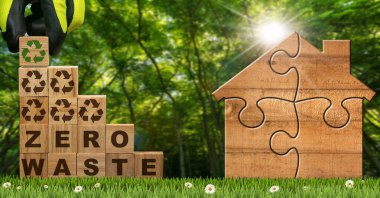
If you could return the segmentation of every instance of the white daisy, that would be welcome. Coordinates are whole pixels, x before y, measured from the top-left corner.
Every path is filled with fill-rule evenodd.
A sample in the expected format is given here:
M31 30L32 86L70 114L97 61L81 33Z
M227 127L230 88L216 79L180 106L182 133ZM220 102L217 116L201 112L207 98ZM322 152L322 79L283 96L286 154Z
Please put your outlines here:
M354 188L354 181L352 180L348 180L345 182L345 186L348 188Z
M214 185L210 184L209 184L205 187L205 191L207 194L211 194L215 193L216 189Z
M15 189L20 190L23 188L21 186L16 186L18 187Z
M192 188L193 186L193 184L189 182L187 182L184 184L186 188Z
M10 182L6 182L4 183L3 184L3 188L10 188L11 187L11 183Z
M269 190L269 192L273 193L279 191L280 189L280 187L278 186L272 186Z
M48 189L49 188L48 185L44 185L43 188Z
M83 187L81 186L76 186L74 190L75 193L78 193L82 191Z
M94 186L96 188L98 188L102 185L100 183L96 183Z

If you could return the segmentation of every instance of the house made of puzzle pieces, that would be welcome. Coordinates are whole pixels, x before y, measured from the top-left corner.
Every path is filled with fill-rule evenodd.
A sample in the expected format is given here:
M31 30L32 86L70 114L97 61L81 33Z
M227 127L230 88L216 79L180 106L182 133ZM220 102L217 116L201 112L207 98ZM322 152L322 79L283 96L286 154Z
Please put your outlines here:
M362 177L362 103L363 99L371 100L374 95L373 91L350 74L350 41L336 40L323 41L323 52L309 43L297 33L293 34L260 57L223 85L216 90L213 94L217 100L225 99L225 176L231 178L253 177L258 178L325 178Z
M84 176L93 177L115 177L119 176L126 177L163 177L163 152L134 152L134 124L106 124L106 95L78 95L78 66L49 66L48 37L20 37L19 95L20 99L20 177L80 177Z

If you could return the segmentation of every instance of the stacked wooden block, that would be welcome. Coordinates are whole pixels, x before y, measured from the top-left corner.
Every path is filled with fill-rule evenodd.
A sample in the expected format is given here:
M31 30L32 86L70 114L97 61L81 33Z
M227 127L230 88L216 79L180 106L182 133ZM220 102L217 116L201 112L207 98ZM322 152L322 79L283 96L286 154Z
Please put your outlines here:
M48 37L21 37L20 42L19 94L20 98L20 176L45 177L92 176L156 177L163 177L163 152L134 152L134 124L106 124L106 95L78 95L78 66L59 66L49 67Z

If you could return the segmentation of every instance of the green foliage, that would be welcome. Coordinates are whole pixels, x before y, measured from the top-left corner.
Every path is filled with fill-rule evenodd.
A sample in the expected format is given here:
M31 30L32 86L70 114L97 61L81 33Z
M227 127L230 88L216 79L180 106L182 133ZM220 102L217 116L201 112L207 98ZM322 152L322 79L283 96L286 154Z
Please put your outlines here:
M294 179L284 180L264 179L260 180L252 179L241 179L237 180L229 179L165 179L161 180L153 179L130 179L126 178L120 179L114 179L106 178L98 179L94 178L82 179L74 178L58 179L18 179L6 177L0 181L11 183L11 188L6 188L0 187L0 197L210 197L205 192L205 186L208 184L214 184L216 190L212 197L361 197L379 197L380 180L376 179L354 180L354 188L347 188L345 185L345 180L324 180L318 179L304 180ZM280 190L274 193L270 193L269 190L274 185L280 186ZM82 186L83 190L78 193L73 192L76 186ZM184 186L185 182L189 182L193 184L193 188L187 188ZM93 187L97 183L101 183L99 188ZM48 186L48 189L43 188L44 184ZM21 190L17 190L17 186L21 186Z
M161 1L139 0L134 1L102 0L88 0L86 6L86 20L83 26L67 36L62 52L56 57L52 58L52 65L79 65L79 94L107 94L107 123L136 123L136 149L141 150L163 150L165 154L165 175L169 177L224 176L224 112L223 103L215 101L211 94L217 88L262 54L265 49L256 38L254 30L260 24L274 19L282 21L303 35L315 45L321 47L323 39L350 39L352 43L352 73L378 93L380 89L379 54L380 54L379 33L380 4L378 0L355 0L291 1L287 0L271 1L236 0L169 0ZM0 106L0 173L18 173L18 85L17 81L18 55L8 53L4 41L0 41ZM364 175L380 176L380 98L376 97L373 101L365 104L364 127Z

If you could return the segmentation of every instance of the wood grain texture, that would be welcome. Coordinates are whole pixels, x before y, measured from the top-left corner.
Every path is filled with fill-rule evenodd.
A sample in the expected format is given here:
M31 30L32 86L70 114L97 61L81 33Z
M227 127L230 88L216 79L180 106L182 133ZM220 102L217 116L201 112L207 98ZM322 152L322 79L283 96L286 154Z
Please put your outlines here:
M106 96L104 95L79 95L78 98L78 124L81 125L105 125L106 123Z
M135 152L135 177L142 178L147 178L149 177L154 178L162 178L163 176L164 160L164 156L163 152L147 151L143 152Z
M47 153L48 151L48 144L49 140L48 137L49 129L48 125L44 125L40 124L42 125L20 125L20 153Z
M48 96L49 92L48 91L48 69L46 68L38 68L20 67L19 70L19 93L20 97L29 96L33 97L34 96Z
M27 36L25 37L20 37L19 40L19 62L20 66L42 66L47 67L49 64L49 48L48 37L38 36ZM35 59L35 57L44 57L42 58L44 59L40 60ZM36 41L40 42L38 43L34 42ZM25 57L22 56L25 55Z
M52 66L48 68L49 82L49 96L54 97L77 97L78 95L78 67L76 66Z
M49 153L76 153L77 151L77 139L78 135L77 130L77 125L49 125Z
M78 111L77 98L75 97L68 98L64 97L49 97L49 124L77 124L78 122L77 115L78 117Z
M106 153L133 153L134 149L134 125L132 124L107 124L106 127Z
M77 156L77 176L84 177L101 177L106 175L106 170L105 153L78 153Z
M106 141L105 143L106 129L106 125L93 125L95 126L89 125L78 125L78 153L105 153Z
M127 177L134 177L135 175L135 161L134 154L111 154L107 153L106 156L106 176L109 177L114 177L118 176Z
M32 153L22 154L21 152L20 157L19 163L20 171L20 177L33 177L46 178L48 174L47 172L48 168L47 166L48 162L47 154L30 154Z
M77 164L76 153L48 153L48 177L53 177L51 178L60 177L74 177L78 174L76 172Z
M308 178L340 178L349 177L353 178L362 176L362 99L370 100L376 93L350 74L350 41L323 41L323 51L318 50L295 32L278 45L264 54L215 91L213 95L219 100L225 98L225 153L225 176L236 178L242 177L275 178L291 177Z
M48 124L48 102L48 97L20 97L20 124Z

